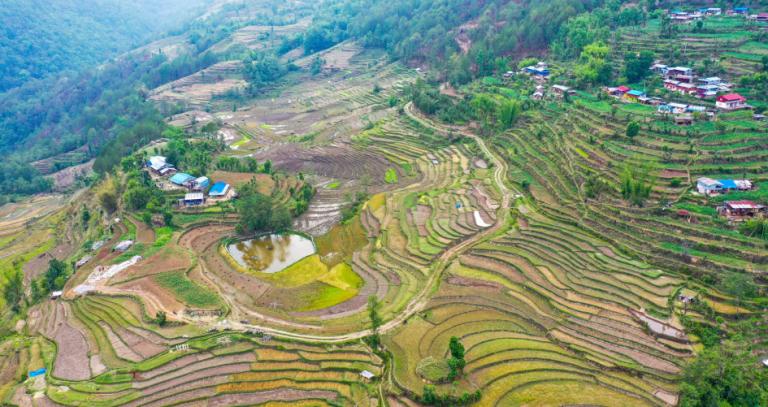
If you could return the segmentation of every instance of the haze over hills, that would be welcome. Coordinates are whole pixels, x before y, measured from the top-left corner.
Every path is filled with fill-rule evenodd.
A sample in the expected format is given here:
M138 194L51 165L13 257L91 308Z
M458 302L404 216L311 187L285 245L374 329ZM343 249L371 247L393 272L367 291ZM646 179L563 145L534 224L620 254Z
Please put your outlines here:
M225 0L198 3L92 0L80 3L52 2L58 17L19 1L0 14L16 22L2 38L15 56L7 90L0 97L0 318L0 404L27 405L509 406L768 406L768 142L768 5L763 2L572 0L327 0L323 1Z

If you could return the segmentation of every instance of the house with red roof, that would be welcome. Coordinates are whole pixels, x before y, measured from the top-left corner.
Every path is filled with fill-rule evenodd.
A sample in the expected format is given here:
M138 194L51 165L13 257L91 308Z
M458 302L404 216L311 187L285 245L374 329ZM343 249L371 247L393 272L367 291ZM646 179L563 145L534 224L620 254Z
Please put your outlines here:
M752 201L744 200L738 201L726 201L723 206L718 208L719 212L730 220L735 220L737 221L764 215L766 211L766 206L764 205L758 204Z
M716 102L716 107L720 109L727 110L736 110L750 107L746 103L746 98L736 93L731 93L717 97Z

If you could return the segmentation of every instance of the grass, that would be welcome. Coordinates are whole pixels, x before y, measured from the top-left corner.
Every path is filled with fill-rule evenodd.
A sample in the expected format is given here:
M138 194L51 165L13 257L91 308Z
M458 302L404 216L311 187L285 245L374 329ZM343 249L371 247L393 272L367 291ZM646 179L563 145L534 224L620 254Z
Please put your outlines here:
M281 288L292 288L308 284L317 280L328 272L328 266L322 262L319 254L314 254L306 257L289 266L284 270L274 273L269 274L265 273L253 273L262 279L268 281Z
M394 184L398 183L398 176L396 171L394 168L390 168L386 170L385 177L385 182L389 184Z
M326 189L334 190L339 188L340 186L340 182L336 181L334 181L326 185Z
M208 309L220 307L220 302L218 296L208 289L189 279L184 271L175 271L157 274L153 277L157 283L174 294L174 296L191 307Z
M437 359L431 356L429 356L418 363L416 370L418 375L432 382L437 382L446 378L450 371L447 360L443 359Z

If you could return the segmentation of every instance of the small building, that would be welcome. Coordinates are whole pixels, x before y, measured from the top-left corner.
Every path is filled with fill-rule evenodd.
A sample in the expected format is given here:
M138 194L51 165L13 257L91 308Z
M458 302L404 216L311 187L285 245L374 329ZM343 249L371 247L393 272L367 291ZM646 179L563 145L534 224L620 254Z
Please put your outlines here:
M169 180L173 184L181 186L187 186L195 180L195 177L189 174L180 172L173 175Z
M736 93L729 93L731 94L722 95L717 98L716 103L716 107L725 110L736 110L746 108L749 106L746 103L746 98Z
M61 298L63 294L63 291L59 291L52 291L50 295L50 299L53 300L55 300Z
M717 180L709 178L703 177L697 180L697 191L702 194L707 196L721 193L723 187L722 183Z
M654 63L649 69L655 73L663 75L666 75L669 69L669 65L658 63Z
M672 79L676 80L680 82L689 83L693 83L694 79L694 71L692 68L679 66L677 67L673 67L668 69L665 75L668 79Z
M753 116L753 120L758 121L763 121L766 119L766 115L762 114L754 114Z
M749 8L747 7L735 7L734 9L733 7L732 13L738 15L745 15L749 13Z
M124 252L128 250L134 243L134 241L132 240L125 240L120 242L115 246L113 250L116 251Z
M553 85L551 89L554 94L559 97L563 97L566 95L574 95L575 91L569 87L568 86L560 85Z
M705 12L706 15L720 15L722 14L722 10L721 8L711 7L712 8L707 8Z
M703 78L699 79L699 82L704 85L718 85L718 86L722 83L722 79L718 77L710 77L706 78Z
M195 179L192 184L192 188L196 190L203 190L209 186L210 185L210 181L208 177L202 176Z
M696 87L696 97L703 98L711 98L716 96L720 90L720 85L700 85Z
M639 99L640 98L645 96L645 93L639 90L630 90L624 94L623 98L630 101L638 101Z
M681 115L677 115L674 117L674 121L676 125L692 125L693 123L693 116L690 114L683 114Z
M684 113L688 111L688 105L686 104L678 103L674 102L671 102L667 104L672 108L672 112L676 114L679 114Z
M547 77L550 73L549 69L547 64L543 62L540 62L535 65L529 66L523 69L524 72L534 76Z
M201 205L205 203L205 195L201 192L194 192L185 194L183 201L184 206L196 206Z
M366 380L371 380L376 377L375 376L373 373L367 370L364 370L360 372L360 376L364 378Z
M168 165L166 157L162 156L152 156L148 158L146 165L147 167L156 172L160 171L160 170Z
M719 212L731 220L742 220L748 218L752 218L764 215L766 208L764 205L758 204L752 201L744 200L739 201L726 201L724 205L718 209Z
M209 190L208 194L210 198L222 198L226 197L230 189L230 185L224 182L219 181L213 184Z
M755 20L759 22L768 22L768 13L762 12L764 13L758 13L756 16Z
M501 76L506 79L512 78L514 76L514 72L512 71L507 71Z

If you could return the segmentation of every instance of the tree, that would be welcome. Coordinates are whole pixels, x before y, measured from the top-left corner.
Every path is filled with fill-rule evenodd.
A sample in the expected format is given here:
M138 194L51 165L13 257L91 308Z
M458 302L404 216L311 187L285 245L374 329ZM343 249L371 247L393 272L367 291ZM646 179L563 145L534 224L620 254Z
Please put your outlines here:
M516 121L519 115L521 108L521 106L519 102L515 100L504 100L499 106L497 115L504 129L508 129L512 127Z
M465 349L463 345L457 337L450 337L449 350L451 356L448 361L448 365L450 369L448 379L452 380L461 375L466 364L464 357L465 353Z
M632 139L639 134L640 129L640 125L637 121L632 121L627 124L626 131L626 136Z
M368 341L371 347L375 349L379 348L380 342L380 338L378 330L381 325L383 321L379 313L381 305L379 299L373 295L368 298L367 308L371 324L372 334L368 337Z
M748 350L742 349L732 342L727 341L721 345L710 348L705 348L696 360L685 368L682 382L680 386L680 407L736 406L768 406L768 369L757 367L758 361Z
M3 297L8 307L15 313L19 312L24 293L23 290L23 279L21 269L16 268L8 275L8 279L4 288L3 289Z
M745 299L751 298L757 295L757 286L751 276L745 273L730 272L723 277L721 284L725 292L735 297L739 303Z
M654 61L655 55L652 51L644 50L639 53L630 52L625 55L625 61L624 74L628 82L632 83L637 82L646 77L650 72L649 68Z
M81 221L84 229L87 228L89 222L91 218L91 216L90 212L87 207L83 205L81 213Z
M579 64L575 67L574 72L579 82L586 84L601 84L610 80L611 72L611 67L607 60L610 53L610 49L608 45L602 41L598 41L586 46L581 53L579 60Z
M64 283L67 270L67 266L64 262L57 259L53 259L49 261L49 267L44 276L44 286L48 292L54 291L63 288Z
M156 315L155 322L161 327L165 326L167 322L167 316L165 312L163 311L158 311Z
M240 216L240 219L237 225L237 229L239 233L244 234L269 230L274 225L273 220L273 203L272 198L256 192L241 196L237 203L237 210ZM281 217L280 222L285 222L282 218L283 214L281 213L277 215Z

